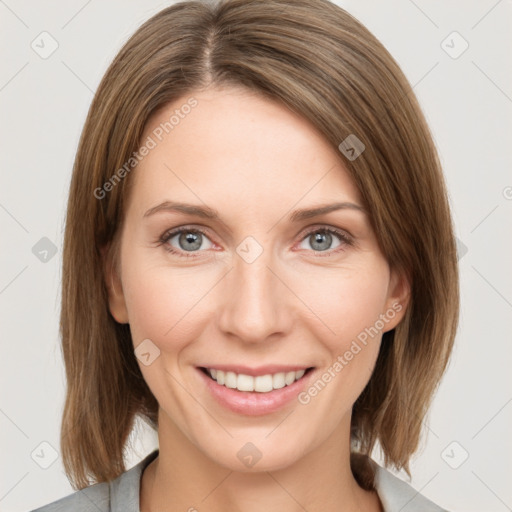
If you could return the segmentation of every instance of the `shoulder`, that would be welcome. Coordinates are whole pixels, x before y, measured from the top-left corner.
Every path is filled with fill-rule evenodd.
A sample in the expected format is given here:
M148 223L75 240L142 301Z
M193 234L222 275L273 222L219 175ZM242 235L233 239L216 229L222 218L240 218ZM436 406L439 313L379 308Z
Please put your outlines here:
M109 483L99 483L75 492L56 501L31 512L66 512L70 511L83 512L110 512L110 494Z
M159 454L157 449L144 458L141 462L122 474L114 480L110 482L104 482L95 484L75 492L56 501L36 509L30 512L139 512L139 502L140 480L145 467Z
M374 482L377 493L382 503L385 512L448 512L431 501L421 494L410 485L379 465L374 461L370 459L372 465L375 471L375 478Z

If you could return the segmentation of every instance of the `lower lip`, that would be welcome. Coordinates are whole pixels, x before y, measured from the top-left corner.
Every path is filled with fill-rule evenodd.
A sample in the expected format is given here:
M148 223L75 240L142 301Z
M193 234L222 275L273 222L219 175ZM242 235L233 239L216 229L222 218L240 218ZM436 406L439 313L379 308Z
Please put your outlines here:
M288 386L265 393L239 391L219 384L214 380L205 374L203 370L197 368L199 373L213 397L222 405L235 413L253 416L269 414L282 408L287 404L293 401L304 388L314 370L309 370L304 376Z

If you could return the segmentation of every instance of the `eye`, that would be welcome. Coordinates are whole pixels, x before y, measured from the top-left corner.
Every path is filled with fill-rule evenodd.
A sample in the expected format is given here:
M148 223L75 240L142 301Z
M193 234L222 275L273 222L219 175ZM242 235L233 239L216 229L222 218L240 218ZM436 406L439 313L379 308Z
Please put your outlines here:
M185 257L195 257L191 254L185 254L188 253L192 253L212 248L213 244L212 243L203 231L197 228L189 228L183 227L164 233L161 238L160 241L164 246L167 251Z
M328 254L342 250L345 246L353 244L349 235L338 229L327 227L322 227L320 228L314 228L307 233L303 239L299 248L304 249L311 249L316 252L328 252ZM309 247L304 247L304 244L309 245Z
M180 257L198 257L198 253L204 250L213 248L213 244L204 231L198 228L190 228L185 226L165 232L159 240L159 243L164 246L165 250ZM312 250L316 253L327 253L325 254L316 254L319 256L327 256L344 249L345 247L353 244L351 237L343 231L332 227L317 227L309 230L301 240L300 249ZM305 247L303 244L310 245Z

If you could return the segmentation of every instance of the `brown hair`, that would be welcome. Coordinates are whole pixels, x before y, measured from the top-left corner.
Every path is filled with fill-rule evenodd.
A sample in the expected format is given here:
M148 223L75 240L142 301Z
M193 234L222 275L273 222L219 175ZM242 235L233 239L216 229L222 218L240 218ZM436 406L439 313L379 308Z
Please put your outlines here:
M411 298L403 322L384 335L374 374L353 408L352 429L353 451L368 455L379 442L387 465L408 469L409 456L417 450L424 416L448 361L456 331L459 305L457 258L447 195L437 153L420 107L402 71L380 42L352 16L327 0L228 0L212 3L191 0L172 5L145 22L127 42L107 70L90 107L77 152L70 189L64 242L61 326L62 345L67 377L67 391L62 421L61 444L64 467L75 489L113 479L125 470L123 454L137 415L156 428L158 403L145 382L137 364L128 325L117 323L109 313L103 254L105 247L114 262L131 176L127 176L99 200L93 191L103 186L140 146L143 130L150 116L163 106L208 85L244 86L284 105L312 123L335 148L352 133L365 144L365 151L356 159L340 157L360 191L382 251L390 266L407 276L411 285Z

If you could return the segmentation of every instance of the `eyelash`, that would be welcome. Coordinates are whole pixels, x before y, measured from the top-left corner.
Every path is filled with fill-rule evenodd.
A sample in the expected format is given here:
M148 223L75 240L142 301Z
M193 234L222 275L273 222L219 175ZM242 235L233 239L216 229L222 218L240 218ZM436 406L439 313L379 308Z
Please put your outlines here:
M353 239L343 231L332 227L325 227L313 227L306 232L301 239L302 241L314 233L324 233L333 234L340 238L341 242L340 246L333 250L321 251L314 251L312 252L317 253L315 257L326 257L338 252L344 250L344 245L353 246ZM201 251L191 251L189 255L184 251L178 251L167 243L171 239L175 236L182 233L199 233L208 238L207 232L197 227L191 228L185 226L173 230L167 231L158 239L159 245L163 245L165 250L180 257L189 258L197 258L197 256L192 253Z

